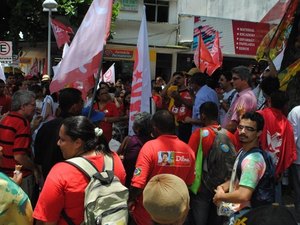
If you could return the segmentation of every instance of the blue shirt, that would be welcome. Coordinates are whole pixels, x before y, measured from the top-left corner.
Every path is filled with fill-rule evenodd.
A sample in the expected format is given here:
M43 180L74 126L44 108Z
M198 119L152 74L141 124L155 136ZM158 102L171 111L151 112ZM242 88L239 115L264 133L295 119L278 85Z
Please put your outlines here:
M193 107L192 118L195 119L200 119L200 116L199 109L202 104L209 101L216 103L219 108L219 103L217 93L211 88L206 85L205 85L201 87L196 94L194 103ZM198 125L193 125L192 130L193 131L198 127L200 126Z

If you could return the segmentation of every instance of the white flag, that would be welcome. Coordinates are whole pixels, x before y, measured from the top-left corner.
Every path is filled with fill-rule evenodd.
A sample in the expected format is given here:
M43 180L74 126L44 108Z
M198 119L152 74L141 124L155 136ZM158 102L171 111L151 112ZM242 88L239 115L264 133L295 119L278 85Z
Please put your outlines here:
M69 46L67 42L66 44L65 42L62 54L62 58L60 62L55 66L51 67L53 68L54 76L53 80L54 78L55 80L57 73L57 72L59 69L62 61L64 57L68 51L69 50Z
M2 79L6 84L6 79L3 68L0 62L0 79Z
M132 127L134 119L134 115L139 112L146 112L150 113L151 84L150 62L149 57L148 35L146 18L145 5L144 9L141 23L137 43L137 47L134 58L135 58L133 76L132 82L131 99L130 103L129 124L129 136L134 134Z
M110 67L104 74L104 75L100 77L103 77L103 81L109 83L115 83L115 66L114 68L115 63L113 63Z
M80 89L84 98L86 94L94 85L95 83L93 76L93 74L97 72L102 54L103 47L106 43L106 40L109 35L112 11L112 6L113 0L93 0L70 46L70 48L63 59L55 77L50 84L50 89L52 93L60 90L65 87L72 87Z

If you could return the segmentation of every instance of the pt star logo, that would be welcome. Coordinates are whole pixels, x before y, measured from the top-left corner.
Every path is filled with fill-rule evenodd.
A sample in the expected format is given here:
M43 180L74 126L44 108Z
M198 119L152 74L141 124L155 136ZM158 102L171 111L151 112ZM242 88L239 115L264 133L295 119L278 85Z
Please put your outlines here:
M141 72L137 70L137 71L134 76L135 82L136 82L140 79L142 79L142 72Z

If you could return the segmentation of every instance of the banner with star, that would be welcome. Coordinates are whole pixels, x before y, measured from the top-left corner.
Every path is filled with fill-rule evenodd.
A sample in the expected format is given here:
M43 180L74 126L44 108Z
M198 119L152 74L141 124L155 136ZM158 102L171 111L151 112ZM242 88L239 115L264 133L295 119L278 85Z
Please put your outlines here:
M141 23L138 38L137 44L137 48L134 55L134 66L132 82L131 99L130 103L129 122L129 127L128 129L129 135L134 135L132 128L133 123L134 119L134 115L139 112L146 112L150 113L151 89L151 84L150 61L149 56L148 35L146 18L145 5L144 9Z

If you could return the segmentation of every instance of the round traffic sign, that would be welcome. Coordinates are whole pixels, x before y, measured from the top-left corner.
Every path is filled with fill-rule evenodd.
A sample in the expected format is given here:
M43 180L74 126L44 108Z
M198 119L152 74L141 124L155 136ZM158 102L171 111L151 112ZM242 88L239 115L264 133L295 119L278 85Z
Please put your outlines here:
M5 56L5 55L9 55L11 52L11 47L8 42L2 41L0 41L0 55Z

